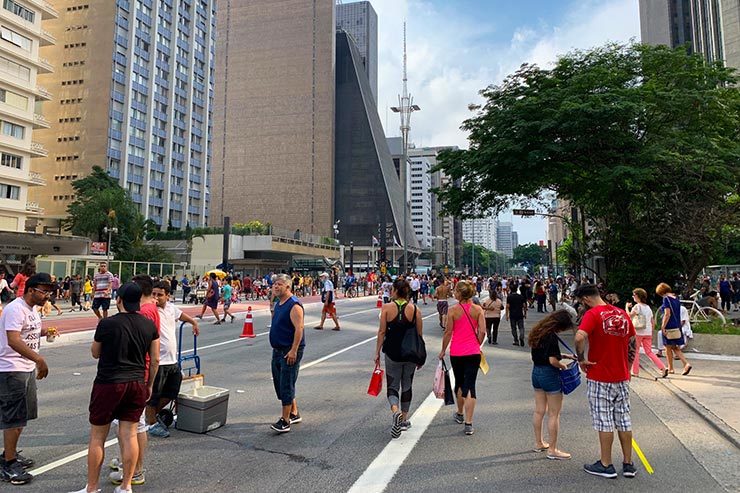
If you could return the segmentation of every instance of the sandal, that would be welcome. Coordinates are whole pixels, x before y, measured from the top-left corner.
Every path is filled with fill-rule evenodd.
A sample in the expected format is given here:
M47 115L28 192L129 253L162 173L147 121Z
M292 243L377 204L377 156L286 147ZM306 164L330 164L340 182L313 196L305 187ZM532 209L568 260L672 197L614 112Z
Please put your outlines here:
M691 365L687 365L681 374L685 376L689 374L692 369L692 367Z
M537 447L533 448L534 453L535 452L543 452L548 450L549 448L549 444L548 444L541 447Z
M341 330L339 326L336 327L331 330L335 331L339 331Z
M668 370L668 373L671 374L675 374L675 371L673 370Z
M315 326L314 329L317 330L323 330L323 327L321 326Z
M567 460L571 459L571 454L558 450L553 454L549 453L546 455L547 459L552 460Z

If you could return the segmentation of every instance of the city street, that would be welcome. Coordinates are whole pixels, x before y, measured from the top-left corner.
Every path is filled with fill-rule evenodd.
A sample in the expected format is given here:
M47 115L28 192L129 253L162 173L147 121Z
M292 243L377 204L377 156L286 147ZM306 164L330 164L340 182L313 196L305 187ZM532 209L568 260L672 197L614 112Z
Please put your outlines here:
M598 458L598 443L588 413L584 384L565 400L561 426L560 448L573 454L572 461L548 461L542 453L533 452L531 417L533 403L530 380L531 361L528 349L513 346L507 323L503 322L498 346L484 346L491 373L479 376L474 436L466 436L451 415L453 411L430 393L441 334L433 304L423 306L428 363L415 377L411 429L393 442L389 436L390 417L384 391L377 399L365 394L371 373L378 314L373 297L338 301L342 332L312 330L320 315L320 303L306 305L306 348L296 389L303 422L279 437L268 426L279 417L280 406L274 394L270 374L271 351L267 336L268 310L255 311L255 339L239 339L244 315L235 322L214 327L212 319L203 321L199 349L206 384L231 390L227 425L201 436L171 428L171 438L151 438L146 464L146 485L133 487L135 491L168 492L260 492L295 491L301 492L458 491L692 491L713 492L738 490L740 465L739 450L651 377L633 381L632 406L635 437L656 473L649 475L636 456L637 478L609 480L586 475L581 466ZM66 335L41 349L50 367L50 376L39 383L39 419L31 422L19 442L24 454L36 460L35 481L17 490L27 492L71 491L84 487L86 466L84 455L88 436L87 407L96 364L89 352L92 331ZM106 449L106 463L119 454L115 442ZM622 458L615 444L614 461L618 465ZM102 491L112 491L113 487L105 478Z

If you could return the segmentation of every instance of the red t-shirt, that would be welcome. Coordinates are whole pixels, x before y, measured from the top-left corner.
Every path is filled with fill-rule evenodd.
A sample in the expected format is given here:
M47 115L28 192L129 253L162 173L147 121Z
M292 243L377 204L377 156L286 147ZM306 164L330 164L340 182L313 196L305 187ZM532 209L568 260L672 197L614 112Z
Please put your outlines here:
M145 303L140 305L140 309L138 313L149 319L153 321L158 333L160 332L160 320L159 313L156 302L149 303ZM147 351L145 362L146 360L145 373L145 382L148 381L149 370L150 362L150 357Z
M584 314L579 328L588 334L589 346L587 359L596 364L590 368L587 374L587 378L595 381L611 383L626 381L630 379L628 354L630 337L635 336L635 330L629 315L623 310L611 305L602 305L590 309Z

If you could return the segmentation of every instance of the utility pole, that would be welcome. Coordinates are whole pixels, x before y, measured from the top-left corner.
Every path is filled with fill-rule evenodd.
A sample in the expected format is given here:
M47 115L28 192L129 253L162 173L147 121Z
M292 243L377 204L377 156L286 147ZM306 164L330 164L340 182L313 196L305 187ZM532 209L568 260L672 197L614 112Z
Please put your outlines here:
M402 136L403 146L403 151L402 162L400 166L400 179L403 189L403 201L404 205L403 214L403 248L404 272L408 272L408 220L407 218L409 210L408 195L408 151L410 126L411 116L413 112L420 111L421 108L413 103L413 98L408 92L406 34L406 24L404 21L403 62L403 93L398 96L399 100L399 106L390 108L393 112L399 113L401 122L400 128Z

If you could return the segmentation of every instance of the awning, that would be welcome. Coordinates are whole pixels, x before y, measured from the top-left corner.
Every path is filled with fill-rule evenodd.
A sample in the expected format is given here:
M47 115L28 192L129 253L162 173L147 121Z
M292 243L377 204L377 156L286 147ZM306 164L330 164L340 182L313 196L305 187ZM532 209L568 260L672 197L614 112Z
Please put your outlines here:
M90 248L90 240L84 237L7 231L0 231L0 255L88 255Z

